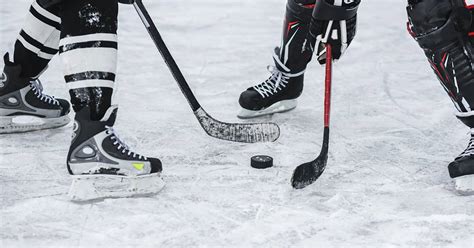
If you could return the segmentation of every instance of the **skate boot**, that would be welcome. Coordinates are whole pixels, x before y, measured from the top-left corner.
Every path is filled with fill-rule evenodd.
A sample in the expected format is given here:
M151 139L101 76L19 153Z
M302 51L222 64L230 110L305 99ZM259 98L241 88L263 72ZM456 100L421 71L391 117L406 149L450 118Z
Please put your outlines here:
M68 155L67 165L69 172L73 177L73 181L69 193L71 200L76 201L84 201L104 198L117 197L130 197L140 195L148 195L157 193L164 187L164 183L160 176L162 169L161 160L154 158L148 158L131 151L129 147L120 139L113 128L117 113L117 106L112 106L107 111L102 119L98 121L91 121L89 108L85 107L76 114L75 121L73 139Z
M22 69L20 65L17 65L9 61L9 56L7 53L4 57L5 66L3 72L0 76L0 134L32 131L44 129L55 128L67 125L70 121L68 114L70 110L70 104L65 99L55 99L54 97L44 94L42 86L38 79L25 78L21 77L21 73Z
M458 156L448 167L451 178L454 179L456 191L464 195L469 195L474 194L474 129L471 129L471 138L468 146L465 151Z
M237 117L244 119L257 117L275 113L285 112L296 108L297 104L297 99L301 94L303 89L304 71L294 74L291 73L290 69L281 63L277 55L275 54L274 58L276 66L269 66L268 69L272 75L262 83L247 89L240 96L239 103L242 108Z
M249 88L240 95L239 102L241 110L237 116L240 118L252 118L275 113L290 111L296 107L297 103L296 99L301 95L303 89L304 73L307 65L311 59L313 53L315 41L309 36L309 27L315 0L288 0L285 22L284 21L282 43L280 47L275 48L273 58L276 66L268 67L271 75L268 79L257 85Z

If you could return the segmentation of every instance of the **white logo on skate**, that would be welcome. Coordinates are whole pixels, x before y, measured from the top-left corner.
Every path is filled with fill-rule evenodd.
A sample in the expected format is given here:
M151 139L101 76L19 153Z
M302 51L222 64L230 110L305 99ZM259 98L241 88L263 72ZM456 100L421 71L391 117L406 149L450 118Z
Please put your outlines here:
M11 96L8 100L9 103L13 104L17 104L18 102L18 100L16 98L12 97Z
M94 154L94 151L91 147L87 146L83 148L82 152L87 155L91 155Z
M77 135L77 133L79 129L79 124L76 120L73 125L72 141L73 143Z
M5 85L6 80L7 82L7 77L5 73L2 73L0 77L0 88L3 88Z

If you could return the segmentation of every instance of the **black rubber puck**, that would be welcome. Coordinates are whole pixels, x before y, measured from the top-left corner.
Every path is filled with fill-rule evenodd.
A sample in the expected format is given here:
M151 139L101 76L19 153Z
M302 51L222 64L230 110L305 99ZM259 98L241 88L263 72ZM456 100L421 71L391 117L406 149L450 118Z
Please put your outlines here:
M264 169L269 168L273 166L273 158L269 156L263 155L256 155L258 156L253 156L251 159L251 167L258 169Z

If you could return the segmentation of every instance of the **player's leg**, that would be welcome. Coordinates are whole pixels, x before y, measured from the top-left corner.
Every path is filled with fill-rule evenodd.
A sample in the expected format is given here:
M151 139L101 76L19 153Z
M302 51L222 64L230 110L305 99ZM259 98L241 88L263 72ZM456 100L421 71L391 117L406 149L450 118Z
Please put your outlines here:
M312 12L314 6L315 0L288 0L286 11L286 17L284 22L282 38L280 47L275 48L273 56L275 67L268 67L272 75L266 80L259 84L249 88L241 94L239 102L243 110L237 115L241 118L250 118L280 112L288 111L296 107L296 99L301 95L303 88L304 73L307 65L311 59L312 51L307 39Z
M468 194L474 192L474 70L473 66L474 58L474 51L473 40L469 36L471 29L472 16L466 5L464 0L409 0L407 9L409 18L409 30L424 51L437 77L452 100L458 111L457 117L472 130L471 140L467 149L448 166L451 177L455 179L456 187L459 192Z
M84 200L103 197L127 196L139 194L155 193L162 189L163 183L159 176L162 169L160 160L155 158L148 158L132 151L118 136L113 127L116 119L117 107L111 104L115 80L117 61L117 23L118 7L117 0L78 0L63 2L61 8L62 27L60 45L60 56L63 63L66 82L70 90L71 102L76 113L73 138L68 155L67 164L70 174L74 176L74 180L70 193L71 197L75 200ZM99 183L107 186L99 188Z
M58 16L58 8L54 6L46 7L41 4L41 0L37 0L31 6L26 20L15 44L13 58L7 53L4 57L5 66L3 72L0 77L0 133L22 132L64 126L70 121L68 115L70 107L68 101L61 99L56 99L43 93L42 86L38 78L46 68L49 62L58 51L61 20ZM36 117L28 121L17 122L18 117L27 115Z

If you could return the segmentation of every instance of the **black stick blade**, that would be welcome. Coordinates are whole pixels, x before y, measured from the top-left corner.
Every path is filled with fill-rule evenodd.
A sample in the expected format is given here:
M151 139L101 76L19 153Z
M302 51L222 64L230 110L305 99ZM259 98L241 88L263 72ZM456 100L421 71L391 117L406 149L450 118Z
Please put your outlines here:
M327 151L326 153L322 152L319 157L315 160L301 165L296 168L292 177L291 182L293 188L297 189L301 189L306 187L310 185L316 181L320 177L324 171L326 167L328 156Z
M229 123L221 122L213 118L201 108L200 108L194 112L194 113L201 125L208 135L219 139L236 142L246 143L269 142L274 142L280 137L280 129L278 125L274 123Z

